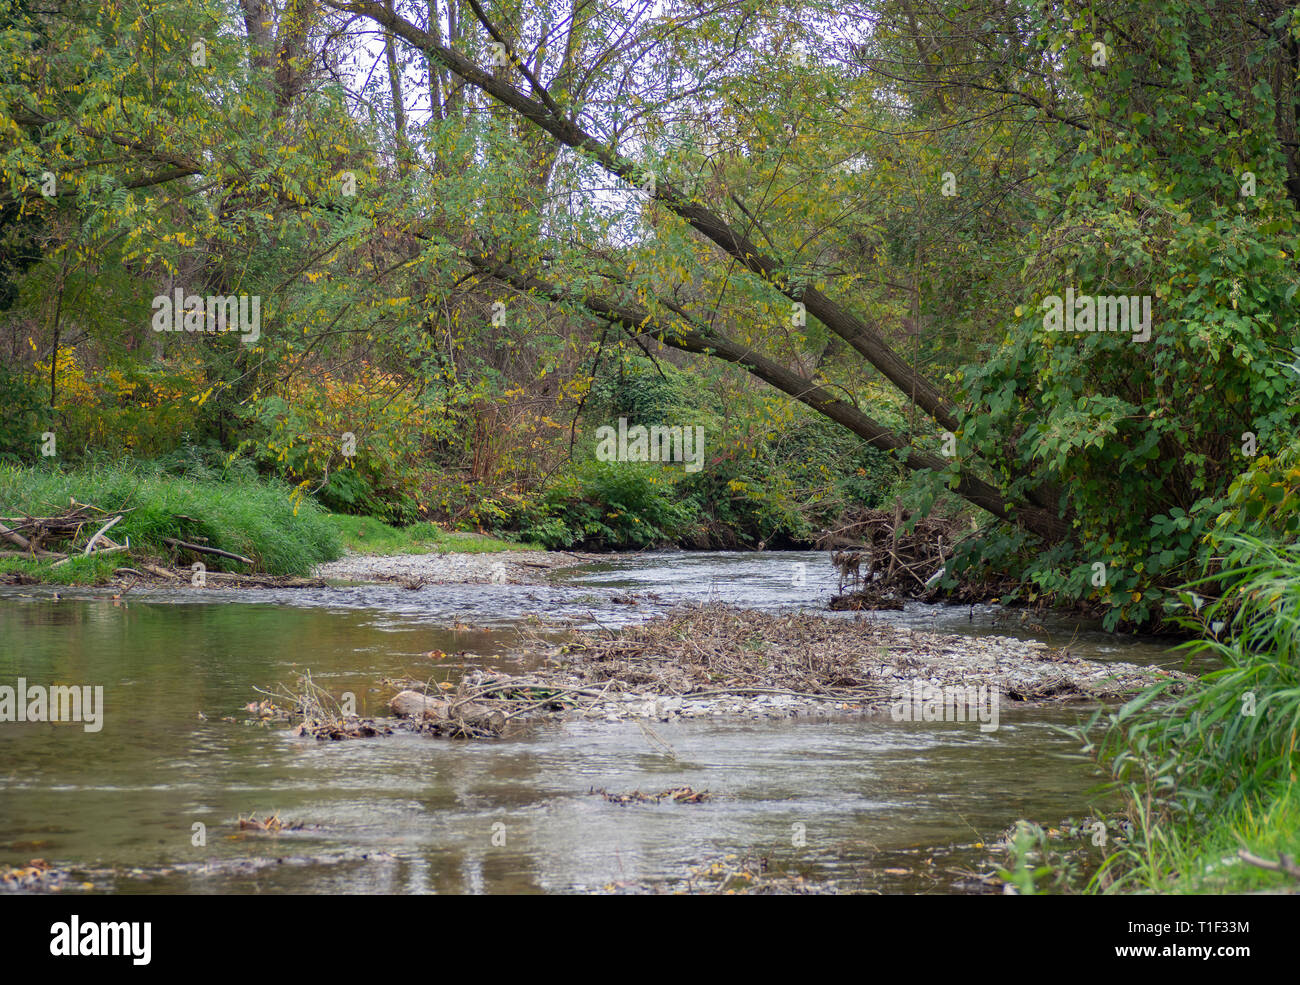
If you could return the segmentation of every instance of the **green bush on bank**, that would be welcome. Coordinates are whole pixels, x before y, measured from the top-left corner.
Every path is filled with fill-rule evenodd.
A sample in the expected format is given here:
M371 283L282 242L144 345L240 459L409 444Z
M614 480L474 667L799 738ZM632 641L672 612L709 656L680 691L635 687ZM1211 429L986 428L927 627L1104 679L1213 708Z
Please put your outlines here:
M697 548L733 548L806 543L848 511L883 504L894 482L893 466L886 457L850 436L836 435L818 421L808 419L789 427L780 441L764 442L748 451L742 447L707 448L700 470L687 472L680 463L605 462L582 459L558 475L531 501L519 504L507 522L526 539L554 548L580 548L588 550L630 550L669 545Z
M523 510L520 523L522 537L551 548L576 547L591 550L638 549L688 540L692 537L698 506L690 497L681 498L667 468L655 464L588 461L574 467L545 490L538 503Z
M591 550L633 550L670 544L691 548L733 548L805 545L847 513L885 503L898 483L898 467L890 458L824 418L801 407L774 403L765 394L747 391L731 394L724 406L717 389L704 386L693 374L634 356L595 381L585 408L571 463L536 492L518 498L497 526L553 548L576 547ZM597 462L597 431L602 425L617 428L621 418L630 426L701 427L704 441L700 468L687 471L683 463Z

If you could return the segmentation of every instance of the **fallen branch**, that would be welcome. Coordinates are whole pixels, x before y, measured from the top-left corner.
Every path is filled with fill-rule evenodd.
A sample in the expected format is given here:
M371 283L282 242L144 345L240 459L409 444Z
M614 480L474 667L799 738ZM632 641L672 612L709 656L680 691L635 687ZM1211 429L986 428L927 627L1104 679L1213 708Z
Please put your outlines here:
M127 550L126 545L120 545L110 548L101 549L95 553L98 555L103 555L121 552ZM66 556L61 560L56 561L51 567L58 567L67 563L74 558L70 556ZM86 556L84 553L82 556Z
M32 550L30 542L21 535L12 530L3 523L0 523L0 537L3 537L23 550L29 552Z
M123 519L124 514L118 514L101 527L90 539L83 551L83 555L89 555L101 537L116 524Z
M237 561L250 565L256 564L253 560L244 556L207 546L195 544L171 538L162 538L163 542L175 548L189 550L195 552L217 556Z
M86 508L95 510L106 515L112 512L118 512L123 513L132 511L134 507L129 508L125 510L115 511L110 511L94 505L95 504L83 503L75 500L75 498L70 498L70 502L73 507L79 509Z
M1240 849L1237 854L1241 860L1252 866L1271 871L1279 871L1300 880L1300 866L1296 862L1294 858L1284 853L1279 853L1278 861L1273 861L1257 856L1245 849Z

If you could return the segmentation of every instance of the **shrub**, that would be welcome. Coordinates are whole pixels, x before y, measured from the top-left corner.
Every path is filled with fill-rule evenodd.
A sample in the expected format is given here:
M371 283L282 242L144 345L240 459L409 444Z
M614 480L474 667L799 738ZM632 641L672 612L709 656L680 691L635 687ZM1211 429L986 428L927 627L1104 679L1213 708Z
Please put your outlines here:
M540 503L526 511L520 522L523 537L550 547L579 546L588 550L633 549L668 544L690 535L698 507L691 499L680 499L666 469L647 463L588 462L577 465L544 493Z

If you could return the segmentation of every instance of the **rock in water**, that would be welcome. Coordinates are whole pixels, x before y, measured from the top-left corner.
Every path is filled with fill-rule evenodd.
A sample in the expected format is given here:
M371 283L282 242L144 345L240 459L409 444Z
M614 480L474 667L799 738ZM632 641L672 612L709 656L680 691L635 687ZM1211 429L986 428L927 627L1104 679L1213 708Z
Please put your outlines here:
M448 702L444 699L432 697L410 690L405 690L400 692L391 699L390 706L394 712L403 717L438 718L446 719Z
M462 721L476 727L498 731L506 724L503 712L478 702L464 701L422 694L411 690L403 690L391 699L390 706L395 713L401 716L418 718L428 721Z

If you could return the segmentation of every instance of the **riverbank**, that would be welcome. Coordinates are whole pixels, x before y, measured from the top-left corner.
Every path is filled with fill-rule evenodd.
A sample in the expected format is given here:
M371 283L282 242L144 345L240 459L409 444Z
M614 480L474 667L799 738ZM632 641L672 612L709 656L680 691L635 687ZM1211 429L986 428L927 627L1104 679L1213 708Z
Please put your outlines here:
M448 530L432 522L415 523L404 527L396 527L372 517L330 513L327 518L337 531L348 554L384 556L451 553L471 554L496 553L511 551L545 551L540 545L529 542L511 541L476 532Z
M1084 730L1091 733L1082 744L1110 774L1113 787L1123 794L1134 837L1115 848L1084 888L1096 892L1278 892L1296 894L1300 889L1300 794L1297 790L1297 737L1300 715L1300 546L1231 532L1218 538L1215 548L1224 558L1221 569L1187 586L1182 624L1197 635L1182 648L1188 656L1211 660L1213 668L1176 696L1154 687L1117 710L1101 709Z
M1154 868L1178 874L1161 887L1162 892L1183 895L1214 893L1237 893L1300 894L1300 784L1292 780L1262 794L1213 826L1190 837L1175 837L1167 840Z
M305 577L314 565L341 556L345 545L323 509L310 499L296 498L290 486L239 472L207 478L171 475L150 464L138 463L71 470L0 467L0 580L9 583L31 583L102 585L113 583L118 568L138 568L144 577L146 566L192 568L197 562L208 572Z
M397 528L372 518L328 513L312 499L299 497L283 483L242 474L207 478L174 476L142 464L66 471L0 467L0 584L41 584L127 587L143 583L271 587L322 587L326 578L357 581L476 582L498 580L502 563L510 581L524 582L532 571L555 566L573 557L472 532L447 531L430 522ZM323 575L312 571L317 565L338 559L340 565ZM195 564L202 564L203 579L193 580Z

